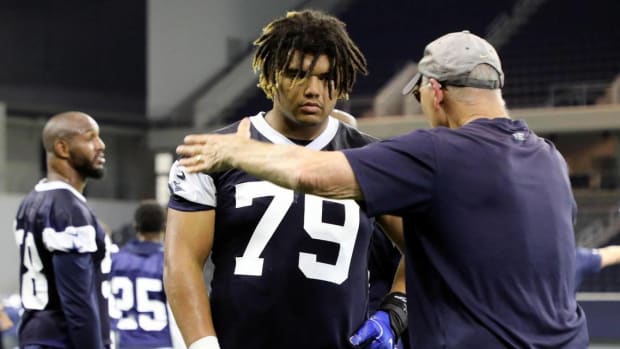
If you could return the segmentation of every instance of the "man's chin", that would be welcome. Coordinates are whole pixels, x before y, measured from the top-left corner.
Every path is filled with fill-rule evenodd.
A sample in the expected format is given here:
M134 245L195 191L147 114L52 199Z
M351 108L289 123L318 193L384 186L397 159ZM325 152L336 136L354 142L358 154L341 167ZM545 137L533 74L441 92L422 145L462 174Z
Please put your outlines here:
M104 168L93 168L86 173L86 177L95 179L99 179L103 177L105 172Z
M297 117L298 124L299 123L305 126L314 126L324 123L327 118L327 116L323 116L318 114L303 114Z

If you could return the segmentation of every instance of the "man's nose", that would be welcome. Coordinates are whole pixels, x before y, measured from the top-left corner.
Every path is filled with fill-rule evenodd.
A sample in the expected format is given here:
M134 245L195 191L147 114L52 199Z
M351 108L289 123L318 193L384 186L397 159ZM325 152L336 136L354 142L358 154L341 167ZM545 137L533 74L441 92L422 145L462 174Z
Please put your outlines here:
M320 94L321 90L323 87L323 81L317 77L315 76L310 76L306 78L305 89L305 95L310 96L317 96Z

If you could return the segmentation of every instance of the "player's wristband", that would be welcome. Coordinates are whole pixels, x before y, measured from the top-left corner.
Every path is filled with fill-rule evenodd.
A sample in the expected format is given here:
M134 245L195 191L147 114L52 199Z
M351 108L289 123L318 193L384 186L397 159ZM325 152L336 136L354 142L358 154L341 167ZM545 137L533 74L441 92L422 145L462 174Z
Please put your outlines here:
M379 306L378 309L386 311L389 315L390 320L390 324L396 336L399 337L404 332L407 327L408 322L407 309L407 299L406 294L399 292L393 292L386 295Z
M200 339L199 339L191 344L188 348L189 349L220 349L219 343L216 336L208 336Z

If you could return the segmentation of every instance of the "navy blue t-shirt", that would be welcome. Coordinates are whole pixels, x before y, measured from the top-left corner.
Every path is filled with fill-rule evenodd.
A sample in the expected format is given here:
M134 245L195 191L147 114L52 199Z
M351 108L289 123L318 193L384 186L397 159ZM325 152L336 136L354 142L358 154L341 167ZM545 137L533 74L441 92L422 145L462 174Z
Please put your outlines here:
M159 242L132 240L120 249L120 251L112 256L112 266L110 275L111 295L110 315L114 322L114 329L119 332L118 348L144 349L172 347L170 331L170 316L167 305L167 300L163 285L163 244Z
M501 119L478 119L458 129L439 128L417 131L359 149L345 150L345 154L354 171L364 196L369 215L392 213L402 215L405 228L409 331L412 348L493 348L504 347L527 348L586 348L588 340L585 316L575 299L575 248L572 222L576 209L565 162L553 144L535 135L522 120Z
M102 292L102 284L106 281L102 268L102 262L106 255L105 234L83 196L65 182L41 180L19 206L15 222L15 235L20 252L20 293L23 309L19 330L20 345L36 344L57 348L88 348L99 349L110 345L110 336L107 300Z
M216 210L214 240L212 258L215 268L211 288L210 300L217 337L222 348L319 349L349 349L348 338L366 319L368 302L368 260L370 242L373 229L372 221L355 201L327 199L292 191L258 179L236 169L210 175L186 173L176 162L170 173L171 200L168 207L183 211ZM364 146L374 139L330 117L326 129L305 147L318 150L330 150ZM252 123L251 138L278 144L294 144L265 121L262 113L250 118ZM220 132L235 132L238 124L233 124Z

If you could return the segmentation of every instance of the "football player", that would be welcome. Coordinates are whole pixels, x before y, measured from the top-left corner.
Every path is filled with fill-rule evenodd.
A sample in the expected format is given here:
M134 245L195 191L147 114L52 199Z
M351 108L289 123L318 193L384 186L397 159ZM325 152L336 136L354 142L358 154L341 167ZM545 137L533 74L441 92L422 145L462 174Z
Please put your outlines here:
M20 253L20 289L22 305L24 310L19 329L19 342L22 347L33 348L84 348L101 349L110 345L108 304L102 292L103 275L101 265L106 254L105 245L105 234L82 194L88 178L102 178L105 161L105 145L99 135L99 126L93 118L81 112L66 112L54 116L45 124L42 135L47 161L47 176L39 182L21 203L16 214L14 230Z
M171 169L169 182L172 194L169 205L166 245L165 286L173 312L178 313L179 327L191 349L222 348L256 348L339 349L368 343L374 348L392 348L396 337L406 326L404 282L397 282L377 313L367 322L369 249L374 221L354 200L333 200L291 191L236 170L226 170L210 175L187 173L177 162ZM366 59L349 37L342 22L321 12L307 10L288 14L269 23L255 42L254 69L259 72L259 85L273 102L273 109L251 116L251 136L257 140L279 144L298 144L312 149L327 150L361 147L376 140L330 116L338 99L347 97L358 73L366 73ZM209 296L202 280L203 266L210 253L216 267ZM400 221L394 217L382 217L382 222L399 242ZM222 133L236 132L237 123L218 131Z

